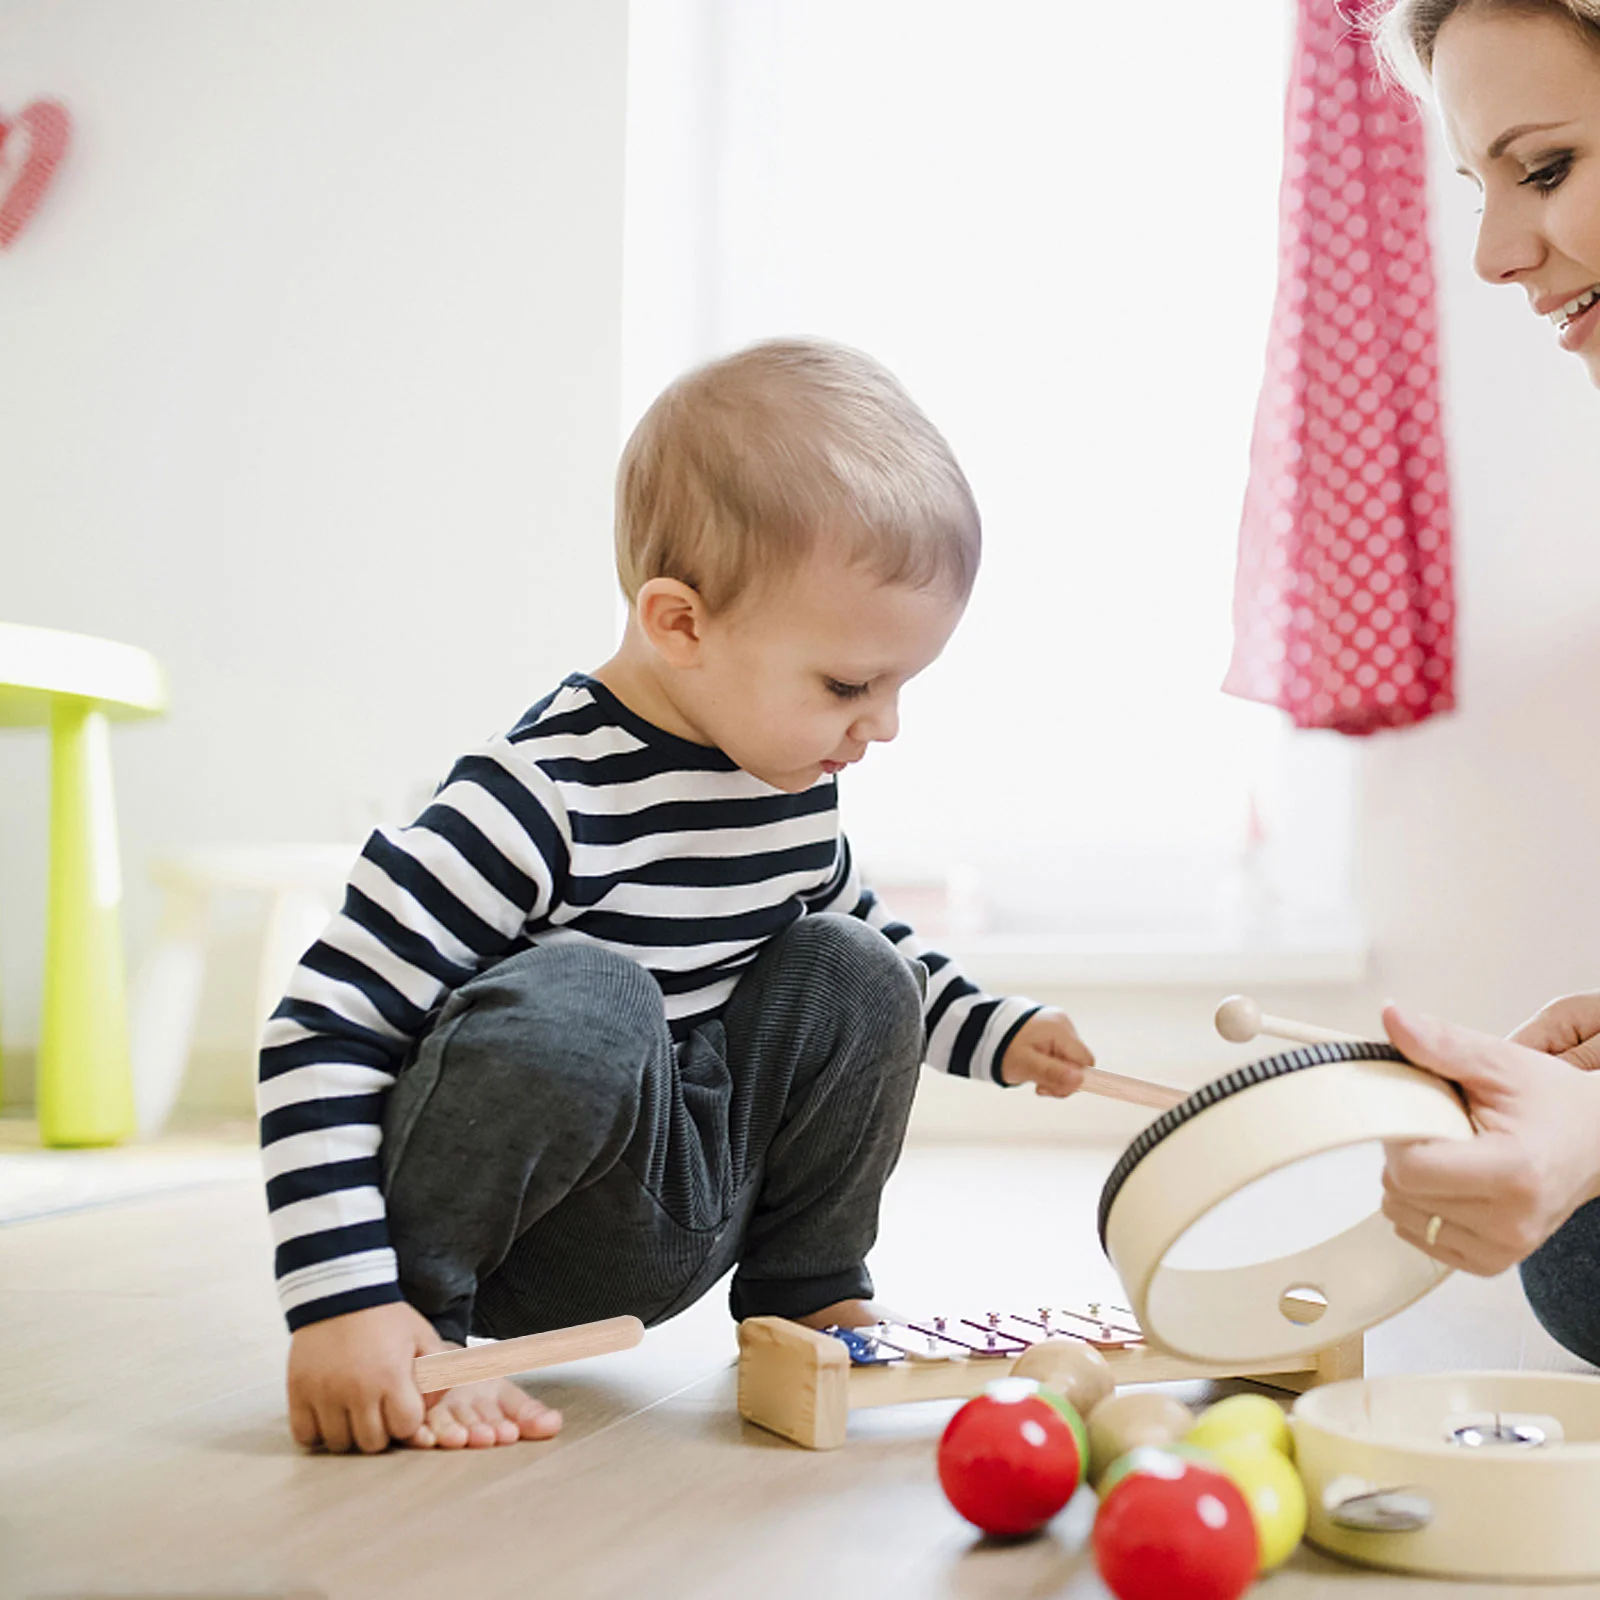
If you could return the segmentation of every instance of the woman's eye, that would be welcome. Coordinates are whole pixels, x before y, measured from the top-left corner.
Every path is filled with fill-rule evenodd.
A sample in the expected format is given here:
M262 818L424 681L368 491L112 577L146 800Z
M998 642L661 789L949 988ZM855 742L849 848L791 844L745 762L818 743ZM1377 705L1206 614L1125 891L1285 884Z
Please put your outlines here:
M1533 187L1543 193L1548 193L1559 187L1570 171L1572 160L1571 154L1564 154L1544 166L1530 172L1524 179L1520 180L1521 185Z
M828 677L825 681L828 692L835 697L842 700L854 700L866 694L869 688L868 684L848 683Z

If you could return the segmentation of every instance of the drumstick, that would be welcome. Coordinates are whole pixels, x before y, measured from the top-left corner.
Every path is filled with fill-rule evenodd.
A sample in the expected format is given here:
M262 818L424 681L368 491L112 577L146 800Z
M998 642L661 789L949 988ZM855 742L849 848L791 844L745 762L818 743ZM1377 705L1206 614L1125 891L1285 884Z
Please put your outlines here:
M1356 1039L1355 1035L1263 1014L1255 1000L1238 994L1225 1000L1218 1008L1215 1020L1218 1032L1227 1040L1242 1043L1263 1034L1303 1043L1345 1042ZM1190 1092L1147 1080L1088 1068L1081 1087L1084 1092L1165 1112L1188 1097Z
M1169 1109L1188 1097L1189 1091L1142 1079L1090 1068L1085 1070L1082 1085L1083 1092L1162 1111Z
M636 1316L625 1315L586 1324L421 1356L414 1361L413 1374L418 1387L426 1395L465 1383L516 1374L597 1355L614 1353L639 1345L645 1326Z
M1357 1041L1357 1035L1264 1014L1255 1000L1243 995L1227 997L1217 1008L1214 1021L1218 1033L1230 1042L1244 1043L1262 1034L1306 1044Z

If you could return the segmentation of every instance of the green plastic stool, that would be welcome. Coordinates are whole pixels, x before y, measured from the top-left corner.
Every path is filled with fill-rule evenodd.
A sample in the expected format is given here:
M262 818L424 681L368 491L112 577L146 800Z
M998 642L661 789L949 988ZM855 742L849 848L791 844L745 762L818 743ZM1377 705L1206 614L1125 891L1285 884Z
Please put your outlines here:
M49 726L52 734L51 828L45 965L36 1097L41 1137L48 1146L114 1145L135 1129L120 924L121 887L108 722L160 715L168 706L164 676L156 659L136 647L53 630L0 623L0 727Z

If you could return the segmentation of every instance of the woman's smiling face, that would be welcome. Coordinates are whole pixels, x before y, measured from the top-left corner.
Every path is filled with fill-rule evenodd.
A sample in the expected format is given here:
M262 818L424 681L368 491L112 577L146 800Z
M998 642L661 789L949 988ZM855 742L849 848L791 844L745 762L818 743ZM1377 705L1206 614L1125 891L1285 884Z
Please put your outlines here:
M1600 40L1569 18L1549 12L1468 6L1451 17L1439 32L1433 53L1432 77L1450 150L1460 170L1480 187L1484 198L1474 267L1487 282L1522 286L1535 313L1551 320L1562 346L1583 358L1594 382L1600 386Z

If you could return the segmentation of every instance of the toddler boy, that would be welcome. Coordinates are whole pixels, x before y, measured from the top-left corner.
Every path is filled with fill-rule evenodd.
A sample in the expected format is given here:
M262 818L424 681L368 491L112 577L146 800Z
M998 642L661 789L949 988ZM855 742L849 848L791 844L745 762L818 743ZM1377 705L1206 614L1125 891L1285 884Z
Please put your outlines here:
M619 651L593 674L572 674L503 736L463 759L412 826L373 835L351 874L342 911L303 959L263 1038L259 1102L279 1289L292 1331L288 1403L296 1440L331 1449L484 1445L552 1435L561 1417L506 1380L422 1396L411 1377L412 1358L478 1334L507 1337L629 1312L655 1324L683 1310L732 1268L731 1312L858 1325L871 1319L868 1269L883 1186L898 1156L920 1062L963 1076L1071 1094L1093 1058L1063 1013L981 994L944 956L922 947L863 884L838 821L836 775L896 732L899 689L939 655L962 613L980 562L980 517L948 444L888 373L860 353L815 342L762 344L685 376L658 399L632 435L619 468L615 553L630 612Z

